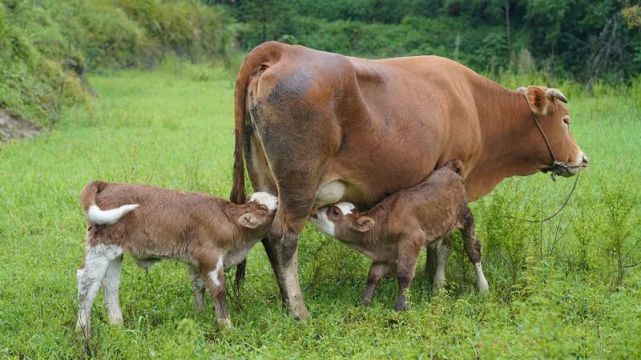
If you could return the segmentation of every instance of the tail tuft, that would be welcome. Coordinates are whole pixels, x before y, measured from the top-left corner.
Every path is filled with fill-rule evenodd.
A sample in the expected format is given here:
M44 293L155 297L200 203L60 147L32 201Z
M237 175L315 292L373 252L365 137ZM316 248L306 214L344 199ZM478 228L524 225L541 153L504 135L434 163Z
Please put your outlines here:
M101 225L109 225L114 224L122 217L128 213L139 207L139 204L130 204L124 205L118 208L108 210L104 210L100 209L97 205L93 204L89 208L87 212L87 217L90 222L94 224Z

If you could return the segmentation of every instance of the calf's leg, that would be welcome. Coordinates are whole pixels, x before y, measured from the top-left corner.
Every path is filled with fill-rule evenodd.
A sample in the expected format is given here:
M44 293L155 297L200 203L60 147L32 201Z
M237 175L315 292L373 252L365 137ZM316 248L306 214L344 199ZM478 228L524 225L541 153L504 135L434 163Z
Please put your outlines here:
M433 285L433 290L437 291L443 289L444 285L445 285L446 275L447 260L451 251L451 235L448 235L436 241L436 268L434 276Z
M205 285L213 301L218 323L226 327L233 327L227 310L226 301L226 284L224 272L224 261L223 256L219 256L216 261L214 266L214 262L208 259L200 262L201 266L200 267L201 278Z
M410 286L415 275L416 266L420 252L420 247L414 246L414 244L403 240L399 246L399 257L396 272L396 274L399 286L399 293L394 308L397 311L403 311L407 308L406 299L406 291Z
M109 261L103 282L105 293L104 301L106 306L110 323L114 325L123 325L123 320L122 313L119 302L119 292L121 268L123 256L121 255Z
M194 310L201 312L204 308L204 301L205 285L200 274L194 268L190 268L190 279L192 284L193 300Z
M79 307L77 319L77 330L81 330L86 338L91 337L90 322L91 309L94 301L110 262L116 258L121 256L123 252L121 248L117 246L97 244L97 245L88 247L85 257L85 263L84 268L78 270L77 274L78 280L78 295Z
M387 263L379 263L373 262L370 267L368 276L367 281L367 286L362 296L362 302L364 306L369 306L374 293L377 286L382 277L386 275L389 271L390 267Z
M464 226L461 231L464 241L464 246L470 260L475 268L478 289L482 293L487 293L489 290L489 286L482 269L481 260L481 245L476 236L474 229L474 222L472 213L469 207L465 206L462 212L462 218Z

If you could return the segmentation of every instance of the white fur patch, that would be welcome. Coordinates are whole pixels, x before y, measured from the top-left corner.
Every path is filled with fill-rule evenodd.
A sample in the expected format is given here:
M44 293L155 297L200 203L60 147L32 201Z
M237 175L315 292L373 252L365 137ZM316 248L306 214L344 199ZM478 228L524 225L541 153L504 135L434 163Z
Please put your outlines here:
M106 224L110 225L116 223L120 218L133 210L139 206L138 204L130 204L124 205L118 208L107 210L102 210L95 204L90 206L87 213L87 217L91 223L101 225Z
M334 205L335 206L337 207L342 211L343 215L347 215L351 214L354 209L356 208L354 204L347 202L341 202Z
M266 192L255 192L250 196L249 201L250 202L254 201L266 206L270 212L275 211L278 205L278 197Z
M218 275L219 272L223 270L224 262L224 257L220 256L217 262L216 266L217 267L208 274L210 277L215 286L219 286L221 285L221 281Z
M331 236L335 236L335 223L328 219L327 215L327 211L330 207L323 207L317 210L316 217L309 217L310 221L322 232L326 234Z
M481 293L485 293L489 291L489 286L483 272L481 262L474 263L477 280L477 285Z

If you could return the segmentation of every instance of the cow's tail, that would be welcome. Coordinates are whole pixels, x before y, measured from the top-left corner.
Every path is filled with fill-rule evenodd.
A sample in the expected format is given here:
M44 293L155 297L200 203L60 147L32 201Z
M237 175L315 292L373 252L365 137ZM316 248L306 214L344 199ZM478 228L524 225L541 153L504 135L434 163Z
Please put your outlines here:
M456 160L451 160L446 163L445 166L449 168L453 171L457 173L458 175L463 176L463 172L464 166L461 160L455 159Z
M249 144L245 144L245 141L249 141L246 120L247 109L246 109L248 86L251 79L275 63L279 59L283 44L276 42L266 42L256 47L248 54L240 68L235 85L235 110L234 114L235 118L235 140L233 174L233 184L230 196L230 201L234 203L241 204L246 201L246 194L244 172L244 149L249 147ZM235 277L234 289L234 293L238 296L245 274L246 261L243 261L237 265Z
M102 181L95 181L85 186L81 193L81 203L86 215L87 220L90 224L103 225L108 225L115 224L119 219L139 206L138 204L128 204L114 209L106 210L100 209L96 204L96 195L100 192L109 184Z

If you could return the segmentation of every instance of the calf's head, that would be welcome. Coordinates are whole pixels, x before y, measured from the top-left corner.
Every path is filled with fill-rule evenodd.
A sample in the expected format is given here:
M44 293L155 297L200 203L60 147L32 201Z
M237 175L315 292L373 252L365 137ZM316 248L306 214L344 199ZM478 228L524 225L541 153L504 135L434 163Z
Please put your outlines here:
M366 232L370 231L374 227L375 222L372 218L360 214L352 203L345 202L341 202L336 204L319 208L316 212L312 212L310 219L313 224L322 232L347 242L358 242Z
M239 225L254 232L267 232L273 220L275 211L278 204L278 198L271 194L264 192L256 192L250 196L246 204L238 207L238 213L234 215Z
M540 130L533 123L527 141L537 148L533 155L539 169L545 172L551 171L558 175L569 177L575 175L583 168L587 167L588 158L580 149L570 131L571 117L565 105L567 99L558 89L535 86L517 88L517 91L523 94L534 117L541 126Z

